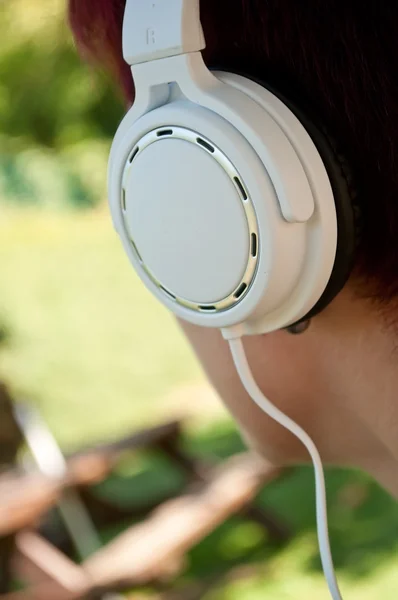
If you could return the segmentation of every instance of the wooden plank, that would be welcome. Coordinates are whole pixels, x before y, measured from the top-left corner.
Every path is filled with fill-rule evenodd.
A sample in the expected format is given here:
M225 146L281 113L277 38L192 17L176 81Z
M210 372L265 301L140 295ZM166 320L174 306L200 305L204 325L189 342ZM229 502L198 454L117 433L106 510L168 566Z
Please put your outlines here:
M55 585L59 590L75 594L81 594L91 588L90 581L84 570L73 562L46 540L33 531L24 531L17 534L15 541L15 551L12 563L15 575L29 585L38 586L48 585L53 589Z
M0 600L86 600L87 598L86 592L82 593L78 592L74 592L60 588L57 584L51 583L45 583L29 589L0 595Z
M50 481L41 475L37 474L32 476L3 478L0 482L0 535L3 536L14 532L28 524L33 524L46 511L56 502L60 489L59 484Z
M147 520L130 528L86 561L84 567L90 575L96 586L108 586L119 583L138 585L173 575L183 565L183 558L187 551L228 518L250 503L264 484L277 476L280 470L251 454L244 454L227 461L212 471L208 482L195 487L190 493L166 503L153 512Z
M174 421L151 429L145 429L123 439L72 455L67 462L68 469L65 477L57 480L52 480L39 473L23 474L13 471L0 478L0 536L15 532L23 528L32 526L48 509L56 503L64 488L74 486L88 486L104 480L112 470L119 459L121 454L127 450L136 450L152 446L162 440L170 439L179 434L180 427L178 422Z

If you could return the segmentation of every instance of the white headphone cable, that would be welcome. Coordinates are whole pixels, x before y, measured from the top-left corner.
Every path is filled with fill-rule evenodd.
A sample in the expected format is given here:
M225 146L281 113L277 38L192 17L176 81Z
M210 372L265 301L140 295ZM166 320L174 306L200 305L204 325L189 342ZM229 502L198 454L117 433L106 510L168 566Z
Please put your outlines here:
M304 445L307 449L313 462L315 476L316 498L316 514L318 538L320 553L324 574L333 600L342 600L335 574L330 546L328 530L326 495L324 472L320 455L314 443L307 433L296 423L271 403L264 395L256 383L250 368L241 338L228 339L236 369L247 392L255 403L269 416L296 436Z

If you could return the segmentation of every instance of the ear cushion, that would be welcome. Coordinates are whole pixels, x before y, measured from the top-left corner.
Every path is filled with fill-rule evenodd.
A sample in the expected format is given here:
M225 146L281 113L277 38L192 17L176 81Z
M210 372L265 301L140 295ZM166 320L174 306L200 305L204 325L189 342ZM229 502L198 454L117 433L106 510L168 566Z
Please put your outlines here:
M321 312L334 298L341 290L347 281L353 268L357 246L360 236L360 210L357 191L348 162L338 150L336 143L323 127L316 125L296 104L289 100L268 84L243 72L228 69L228 71L247 78L267 89L278 98L289 108L304 127L312 139L319 152L328 174L333 192L336 210L338 235L336 253L333 269L328 283L321 297L315 305L299 322L308 320ZM217 70L226 70L219 67Z

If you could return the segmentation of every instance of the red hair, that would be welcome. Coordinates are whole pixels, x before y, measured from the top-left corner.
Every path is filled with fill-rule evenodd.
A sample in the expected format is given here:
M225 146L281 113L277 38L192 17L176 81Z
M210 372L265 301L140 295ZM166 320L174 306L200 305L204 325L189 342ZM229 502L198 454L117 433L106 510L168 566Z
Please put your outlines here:
M351 164L358 183L364 228L357 271L375 296L384 301L398 298L398 48L396 32L398 20L398 3L380 0L309 0L302 2L295 0L201 0L201 12L207 43L204 60L227 68L243 70L248 74L268 81L325 125L334 135ZM110 68L117 77L128 99L133 100L133 85L130 71L123 61L121 47L121 34L125 0L70 0L70 21L78 44L85 55Z
M69 0L69 21L75 36L78 47L83 57L98 64L101 64L116 76L123 89L125 96L129 99L133 99L133 84L130 70L122 58L122 27L125 4L125 0Z

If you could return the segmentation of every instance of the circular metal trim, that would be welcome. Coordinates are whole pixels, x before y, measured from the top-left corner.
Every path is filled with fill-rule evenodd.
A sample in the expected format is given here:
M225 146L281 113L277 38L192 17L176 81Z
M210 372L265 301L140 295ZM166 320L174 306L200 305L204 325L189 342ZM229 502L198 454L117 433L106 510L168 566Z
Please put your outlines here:
M233 307L241 301L247 294L255 277L258 263L260 242L256 213L248 190L233 164L223 152L207 138L192 130L183 127L163 126L147 133L135 144L126 161L123 172L120 202L120 207L124 224L125 230L137 260L152 282L170 299L184 307L202 313L217 313ZM183 140L192 143L212 156L227 174L237 191L246 215L249 239L249 254L245 272L241 280L232 293L215 303L196 303L176 295L159 281L144 262L134 241L129 234L125 217L126 209L126 182L128 174L136 157L152 144L170 138Z

